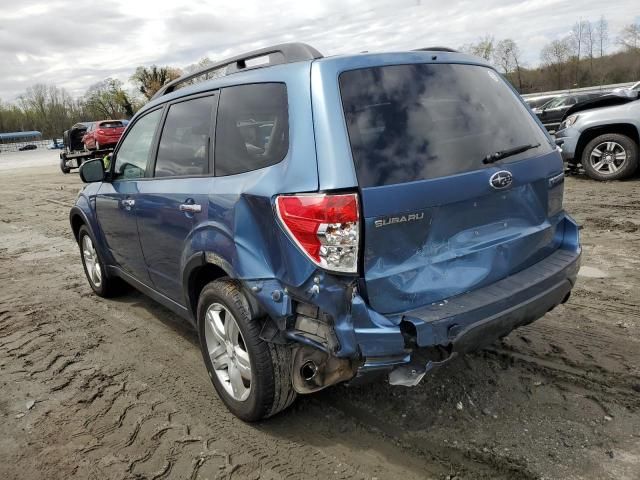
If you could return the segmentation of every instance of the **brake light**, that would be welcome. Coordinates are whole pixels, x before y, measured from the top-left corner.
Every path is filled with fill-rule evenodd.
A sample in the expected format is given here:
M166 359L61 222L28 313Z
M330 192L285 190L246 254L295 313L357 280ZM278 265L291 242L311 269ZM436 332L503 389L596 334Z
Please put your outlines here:
M358 194L314 194L310 195L278 196L276 200L276 208L278 216L286 231L295 242L314 263L325 269L338 272L351 273L357 273L359 236L359 219Z
M103 130L101 129L97 131L99 132L97 133L101 134L105 134L106 132Z

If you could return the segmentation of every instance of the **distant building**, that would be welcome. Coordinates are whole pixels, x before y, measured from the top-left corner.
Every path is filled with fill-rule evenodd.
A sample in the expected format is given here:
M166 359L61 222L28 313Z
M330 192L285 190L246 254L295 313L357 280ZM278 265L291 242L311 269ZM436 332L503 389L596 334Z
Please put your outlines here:
M23 131L21 132L16 132L0 133L0 151L16 151L21 147L27 144L35 144L41 147L47 143L43 141L41 132L37 131Z

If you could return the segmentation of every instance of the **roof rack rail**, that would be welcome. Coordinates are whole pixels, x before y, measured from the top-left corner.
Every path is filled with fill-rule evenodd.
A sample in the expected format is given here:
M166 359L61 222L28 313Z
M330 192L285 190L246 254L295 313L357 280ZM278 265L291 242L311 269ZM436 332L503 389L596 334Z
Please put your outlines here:
M177 79L170 82L162 87L152 98L153 99L170 93L176 90L179 85L189 82L199 77L218 70L226 69L225 75L251 69L315 59L324 57L319 51L307 44L303 43L285 43L256 50L245 53L219 61L194 72L182 76ZM268 62L255 65L247 65L251 60L260 58L263 57L268 57Z
M459 51L448 47L437 46L433 46L433 47L420 48L413 50L416 51L437 51L448 52L459 53Z

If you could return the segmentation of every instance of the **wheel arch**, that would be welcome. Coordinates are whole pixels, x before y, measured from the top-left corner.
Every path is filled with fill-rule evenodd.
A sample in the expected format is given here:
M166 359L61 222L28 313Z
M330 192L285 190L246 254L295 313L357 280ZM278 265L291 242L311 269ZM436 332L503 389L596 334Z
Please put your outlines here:
M243 282L239 280L235 271L230 263L218 255L212 252L200 252L191 256L185 264L183 275L183 281L184 295L193 324L197 326L197 308L200 295L203 289L208 283L225 277L234 280L238 281L245 298L247 302L249 311L252 318L256 318L265 314L255 297L248 292Z
M192 321L196 326L197 322L197 307L200 294L203 288L209 283L220 278L227 277L234 278L234 272L229 263L217 255L210 252L199 252L194 254L185 262L185 266L183 272L183 282L184 295Z
M636 125L629 123L612 123L614 124L609 124L591 127L583 132L582 133L578 142L574 156L576 161L581 162L584 149L589 142L600 135L613 133L625 135L631 138L635 141L636 145L640 145L640 134Z
M73 235L76 242L79 240L79 231L82 226L86 226L89 230L94 239L96 239L95 233L93 227L86 214L77 204L71 210L69 215L69 219Z

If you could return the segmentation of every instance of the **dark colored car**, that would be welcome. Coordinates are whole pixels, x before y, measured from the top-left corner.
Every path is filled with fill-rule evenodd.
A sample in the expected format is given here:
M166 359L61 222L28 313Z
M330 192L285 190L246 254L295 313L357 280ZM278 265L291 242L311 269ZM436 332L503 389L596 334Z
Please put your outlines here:
M83 144L87 150L99 150L103 148L110 148L116 145L125 130L125 126L121 120L106 120L104 121L93 122L86 131L82 139Z
M83 139L86 132L92 125L95 122L78 122L69 129L63 132L63 138L64 148L67 153L70 153L80 151L84 149Z
M37 146L33 144L26 144L28 145L24 145L18 148L19 151L24 151L33 150L37 149Z
M549 101L540 107L534 108L533 110L543 124L549 131L553 131L557 130L567 111L573 106L580 103L603 95L604 92L596 93L578 93L559 96Z
M99 159L83 163L79 173L86 184L69 215L89 285L98 296L112 297L126 281L186 319L197 331L201 352L214 387L228 408L243 420L257 420L284 410L295 398L341 382L359 383L386 376L392 385L416 385L431 368L444 364L456 356L481 347L538 318L568 298L576 280L581 250L577 225L563 209L563 162L553 142L521 99L496 70L479 58L443 50L324 57L305 44L286 44L230 58L166 85L135 116L115 150L107 172ZM193 82L215 70L226 72L214 79Z
M549 95L541 95L530 97L524 98L525 103L532 109L535 109L541 107L545 104L554 99L560 96L560 94L553 94Z

